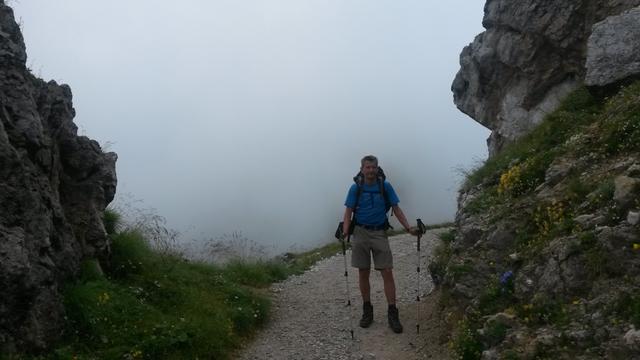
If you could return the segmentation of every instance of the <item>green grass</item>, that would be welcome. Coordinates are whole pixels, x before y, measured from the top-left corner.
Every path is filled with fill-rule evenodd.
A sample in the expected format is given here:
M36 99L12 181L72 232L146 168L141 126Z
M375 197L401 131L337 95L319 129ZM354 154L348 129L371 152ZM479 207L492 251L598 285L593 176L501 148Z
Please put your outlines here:
M478 310L483 315L490 315L501 311L512 305L516 300L513 294L514 292L514 287L513 280L511 279L503 284L502 285L497 277L490 280L483 293L480 295L478 303Z
M451 347L457 356L458 359L467 360L475 360L480 359L484 347L480 340L476 330L479 327L478 320L471 316L471 317L463 319L458 325L456 334L454 336L451 342Z
M613 306L614 314L634 325L636 329L640 328L640 295L639 291L634 293L624 293L618 296L617 300Z
M607 101L602 123L599 130L600 138L599 144L606 155L614 155L623 152L636 151L640 150L640 82L637 82L627 87L622 89L618 94Z
M117 212L111 209L106 209L103 216L103 220L106 232L110 235L116 233L118 227L121 222L121 215Z
M17 359L229 359L237 348L254 334L269 318L270 301L265 288L272 283L302 272L318 260L336 254L341 246L337 243L301 254L292 254L288 261L277 260L263 261L233 261L223 266L189 262L180 257L154 251L140 233L135 231L112 233L112 253L103 273L97 261L89 260L83 262L79 279L64 290L65 309L68 321L61 340L50 353L34 357L27 355L16 355ZM111 224L116 228L119 217Z
M455 238L455 230L450 230L439 235L442 242L437 245L434 250L434 257L428 266L428 270L432 277L439 282L443 280L447 271L447 267L452 255L451 244Z
M63 355L75 355L81 358L119 359L124 358L209 358L224 359L229 357L230 352L267 319L270 300L258 291L245 285L245 278L234 276L239 273L270 273L264 263L246 264L242 272L237 264L225 268L187 262L177 257L170 259L153 252L138 232L127 232L116 235L113 242L113 254L107 278L100 279L93 276L70 287L65 291L65 302L69 324L64 344L56 352ZM261 279L249 285L264 285L269 280Z
M472 186L480 184L498 184L501 175L512 166L529 160L530 164L526 169L521 180L522 186L517 190L518 194L524 193L534 188L543 178L544 172L552 160L561 153L565 151L561 146L573 135L596 120L602 106L600 101L593 97L585 88L581 88L570 95L565 99L558 110L551 114L537 127L530 133L517 141L506 146L500 154L488 160L477 169L469 173L467 177L467 186Z
M286 262L290 274L299 274L303 272L320 260L337 254L342 252L342 246L340 242L336 241L322 247L298 254L288 254L289 256Z

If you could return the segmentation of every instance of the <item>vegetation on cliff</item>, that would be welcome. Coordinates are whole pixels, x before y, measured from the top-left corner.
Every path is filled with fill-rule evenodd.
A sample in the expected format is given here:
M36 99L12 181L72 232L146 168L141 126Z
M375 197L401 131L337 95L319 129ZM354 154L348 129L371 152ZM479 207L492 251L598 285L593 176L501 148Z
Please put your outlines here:
M469 174L460 194L455 233L447 234L430 269L435 278L443 279L443 312L455 332L450 345L461 359L494 359L572 358L577 354L583 358L627 358L638 355L640 346L640 302L640 229L639 225L640 189L640 81L607 96L593 95L585 87L574 92L532 132L503 151Z

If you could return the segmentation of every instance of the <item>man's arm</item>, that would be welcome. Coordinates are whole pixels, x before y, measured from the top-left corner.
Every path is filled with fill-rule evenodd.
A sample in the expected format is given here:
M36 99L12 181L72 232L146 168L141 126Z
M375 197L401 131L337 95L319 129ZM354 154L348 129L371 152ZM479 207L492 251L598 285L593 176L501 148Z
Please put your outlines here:
M343 233L345 237L346 238L349 234L349 230L351 226L351 220L353 212L353 208L345 207L345 210L343 218Z
M416 229L411 227L406 218L402 210L398 205L394 205L393 207L392 205L393 212L398 220L407 232L408 232L413 235L418 235L419 231L419 230Z

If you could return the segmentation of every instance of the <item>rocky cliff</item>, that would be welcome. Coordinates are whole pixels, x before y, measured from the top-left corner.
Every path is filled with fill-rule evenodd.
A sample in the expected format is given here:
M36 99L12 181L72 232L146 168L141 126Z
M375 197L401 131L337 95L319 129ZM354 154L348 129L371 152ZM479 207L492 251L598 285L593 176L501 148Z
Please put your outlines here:
M461 53L462 67L452 86L457 107L494 131L490 139L490 159L470 174L459 193L455 231L445 237L429 270L443 289L442 314L452 328L451 344L463 359L640 359L640 157L640 41L640 8L637 1L537 1L515 2L489 0L485 7L485 32Z
M487 0L485 7L483 25L487 30L476 37L474 41L462 51L460 58L461 68L452 85L454 101L459 109L492 131L488 142L490 156L494 155L507 143L524 135L541 122L544 117L559 105L560 100L583 82L587 73L587 65L599 63L596 61L586 62L589 47L594 53L591 58L603 65L619 62L619 67L626 68L635 62L636 74L640 55L629 50L624 55L606 50L637 48L637 40L627 30L638 25L632 20L622 21L611 19L608 33L602 26L596 39L590 39L595 25L613 16L640 5L640 0L558 0L554 1L536 0L523 1ZM607 68L601 66L592 70L589 79L595 79ZM595 80L594 84L602 85L613 78L605 76L608 80ZM629 71L616 75L629 76ZM602 42L611 45L601 46ZM590 42L596 46L588 47Z
M97 142L77 134L77 128L73 122L74 114L71 89L67 86L44 81L33 76L25 65L27 56L23 39L11 9L0 0L0 293L0 354L10 353L18 349L36 350L44 348L61 334L64 315L61 292L64 282L74 277L83 259L105 257L109 246L102 219L103 210L113 198L116 190L115 153L104 153Z

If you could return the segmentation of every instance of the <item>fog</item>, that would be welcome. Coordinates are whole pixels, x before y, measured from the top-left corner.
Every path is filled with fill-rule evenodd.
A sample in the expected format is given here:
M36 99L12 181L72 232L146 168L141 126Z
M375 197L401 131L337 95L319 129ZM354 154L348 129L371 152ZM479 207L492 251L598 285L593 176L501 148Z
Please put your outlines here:
M38 77L71 85L79 133L98 140L106 150L119 153L117 202L151 210L167 219L167 225L181 233L180 242L201 241L237 231L274 253L290 250L301 250L333 241L333 232L344 211L346 193L364 155L375 154L400 198L400 205L413 224L417 217L430 224L454 219L457 190L462 180L461 169L467 169L487 157L486 142L489 132L454 107L450 86L458 69L460 51L480 32L484 1L299 0L153 1L24 0L10 2L25 37L29 66Z

